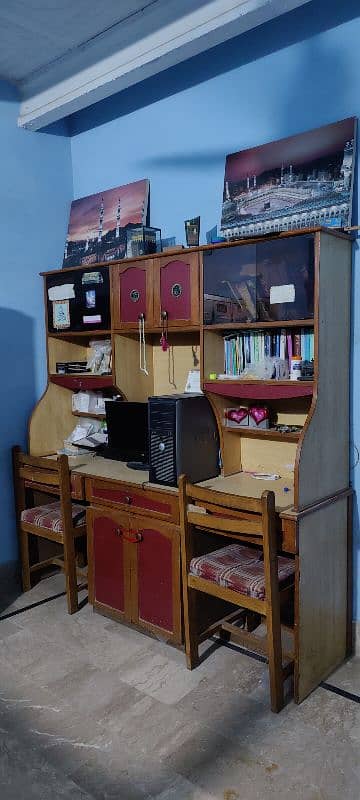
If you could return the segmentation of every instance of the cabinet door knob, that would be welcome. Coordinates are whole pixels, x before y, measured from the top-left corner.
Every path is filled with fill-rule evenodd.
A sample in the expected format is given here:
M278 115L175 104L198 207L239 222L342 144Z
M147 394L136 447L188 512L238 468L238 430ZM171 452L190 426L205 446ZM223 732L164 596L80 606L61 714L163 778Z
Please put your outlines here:
M114 529L115 535L120 536L121 536L123 532L121 528L118 527Z

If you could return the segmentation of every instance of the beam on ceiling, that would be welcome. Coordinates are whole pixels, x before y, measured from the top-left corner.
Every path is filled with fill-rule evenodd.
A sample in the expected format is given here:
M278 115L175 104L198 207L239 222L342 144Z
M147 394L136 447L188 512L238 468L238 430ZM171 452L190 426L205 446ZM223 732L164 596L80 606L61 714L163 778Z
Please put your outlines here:
M157 30L144 35L111 55L103 55L108 51L105 34L99 42L91 42L79 52L72 52L67 56L66 71L68 76L57 81L58 64L51 65L43 72L47 86L39 91L33 90L31 79L23 87L24 98L20 107L19 126L33 130L37 130L51 123L83 109L103 99L204 51L311 1L307 0L212 0L206 4ZM89 64L89 55L93 65L81 68L81 55Z

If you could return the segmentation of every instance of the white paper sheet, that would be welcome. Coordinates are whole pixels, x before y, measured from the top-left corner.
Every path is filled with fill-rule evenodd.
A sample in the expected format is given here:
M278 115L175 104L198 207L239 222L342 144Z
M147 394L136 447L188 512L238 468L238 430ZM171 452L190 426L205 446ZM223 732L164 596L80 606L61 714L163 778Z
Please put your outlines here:
M270 304L283 303L289 303L295 301L295 288L294 284L290 284L286 285L270 286Z
M55 286L48 289L48 296L50 301L72 299L75 297L74 288L74 284L64 284L59 286Z

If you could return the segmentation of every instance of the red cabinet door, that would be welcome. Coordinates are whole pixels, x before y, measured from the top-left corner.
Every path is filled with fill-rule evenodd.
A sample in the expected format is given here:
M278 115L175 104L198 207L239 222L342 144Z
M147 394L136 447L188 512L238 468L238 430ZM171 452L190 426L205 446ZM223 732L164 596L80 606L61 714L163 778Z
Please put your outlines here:
M155 263L154 320L156 325L161 324L162 318L165 313L169 328L174 327L194 325L199 324L199 265L197 253L190 253L186 256L175 256L171 259L162 257Z
M137 610L137 622L147 628L163 631L166 636L177 642L181 642L180 582L180 551L179 532L173 527L155 520L136 518L131 518L131 525L134 529L133 534L138 540L135 545L137 552L137 565L136 576L131 587L137 597L133 597L133 608Z
M96 601L124 614L127 609L127 573L126 542L128 531L128 520L127 515L111 513L101 509L91 509L92 546L94 597Z
M152 260L150 259L140 263L133 263L127 266L119 266L114 268L113 288L114 306L113 312L114 320L114 327L117 329L132 329L138 327L139 316L143 315L148 326L152 326L153 320L152 285L153 269Z

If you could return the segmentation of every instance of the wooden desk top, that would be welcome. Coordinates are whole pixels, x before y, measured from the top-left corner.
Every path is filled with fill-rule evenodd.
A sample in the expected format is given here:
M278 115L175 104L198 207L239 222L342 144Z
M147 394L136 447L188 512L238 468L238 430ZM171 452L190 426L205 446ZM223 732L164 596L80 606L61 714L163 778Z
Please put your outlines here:
M288 478L280 478L276 480L262 480L254 478L248 473L241 472L230 476L215 478L199 483L199 486L214 490L246 497L259 498L265 490L270 490L275 492L275 505L278 512L292 508L294 503L294 483ZM288 488L290 491L283 491Z
M199 484L201 486L215 490L250 497L259 498L264 490L272 490L275 494L276 509L278 512L292 508L294 500L294 485L285 477L274 481L254 479L249 473L238 473L233 476L212 478ZM136 485L144 485L149 488L173 493L178 491L176 487L170 487L149 483L149 475L148 471L129 469L124 462L95 457L85 464L75 467L73 471L88 477L96 477L114 481L121 481ZM283 491L286 487L290 491Z

